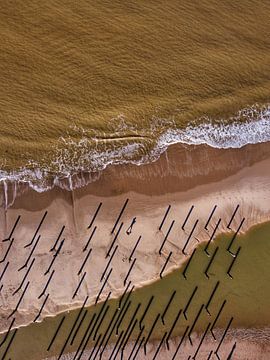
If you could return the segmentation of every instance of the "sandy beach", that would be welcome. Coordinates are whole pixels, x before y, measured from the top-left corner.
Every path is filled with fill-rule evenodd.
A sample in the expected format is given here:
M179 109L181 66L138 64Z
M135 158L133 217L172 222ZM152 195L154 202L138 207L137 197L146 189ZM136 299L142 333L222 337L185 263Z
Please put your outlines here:
M17 313L15 327L26 325L34 319L43 301L43 297L38 298L48 279L48 274L44 275L52 259L50 250L63 226L65 227L60 240L64 239L63 247L54 265L55 272L49 286L50 296L39 319L80 306L86 295L89 295L88 305L94 303L101 286L102 273L108 261L106 255L122 221L123 225L116 241L117 253L111 263L113 270L99 300L105 299L110 290L114 298L120 295L125 288L123 282L130 266L128 259L137 239L142 236L136 251L136 262L129 277L136 289L159 278L160 271L169 253L173 253L164 273L176 268L191 254L193 249L198 243L208 240L219 218L222 218L216 234L228 231L227 226L237 205L239 206L231 225L231 231L236 231L242 219L246 218L240 231L244 232L253 225L270 220L270 206L270 143L245 146L241 149L220 150L207 147L189 147L181 145L171 146L158 161L152 164L140 166L131 165L110 167L97 176L97 180L83 187L68 191L59 187L40 194L22 185L23 191L17 186L19 196L13 201L12 189L15 187L10 184L2 189L2 200L5 205L12 199L13 205L5 209L2 205L1 212L1 239L8 237L14 223L20 214L20 220L13 234L14 240L8 255L10 262L1 294L1 332L6 331L9 323L5 316L14 309L21 292L12 295L21 283L25 269L18 271L25 263L30 251L26 246L32 239L34 245L39 235L34 236L37 227L44 215L45 219L39 230L40 239L35 249L35 262L28 278L30 285ZM82 251L96 225L96 229L91 240L92 251L82 272L78 275L79 270L89 249ZM128 198L128 203L114 232L111 232L120 211ZM157 230L169 204L171 208L161 231ZM165 235L173 221L173 225L167 241L159 255L159 251ZM182 249L197 219L197 225L183 254ZM218 205L206 231L204 227L211 211L215 205ZM97 208L102 203L100 210L91 228L87 229ZM130 236L126 231L135 216L137 221ZM86 275L76 296L72 298L84 271ZM194 207L183 231L181 227L192 205ZM8 244L1 243L2 254L6 251ZM80 179L72 178L73 184L79 183ZM87 183L87 176L83 173L81 177Z

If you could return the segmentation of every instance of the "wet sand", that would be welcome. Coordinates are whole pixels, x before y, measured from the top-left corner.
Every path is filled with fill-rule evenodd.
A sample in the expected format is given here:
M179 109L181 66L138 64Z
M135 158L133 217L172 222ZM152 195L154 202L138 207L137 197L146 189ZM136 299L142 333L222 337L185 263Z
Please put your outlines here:
M1 208L1 235L3 239L7 237L17 217L21 215L20 222L14 233L14 241L8 256L10 263L1 294L1 331L6 331L9 322L5 320L6 314L13 310L21 293L11 296L21 282L25 270L17 271L25 262L30 250L23 247L30 242L45 211L49 212L39 232L41 236L35 251L34 271L30 272L28 279L31 285L24 298L16 317L16 326L25 325L32 321L44 299L37 300L49 277L43 275L52 260L51 249L63 225L66 225L61 239L65 239L63 248L55 262L55 273L50 284L50 297L44 308L41 318L80 306L88 293L89 297L88 305L93 304L101 286L100 278L107 263L106 254L116 234L110 232L127 197L129 201L118 225L123 221L123 226L116 242L118 246L117 253L112 262L113 271L101 296L102 301L111 290L113 298L119 296L124 289L123 282L130 266L128 259L138 237L143 236L136 251L136 263L129 278L137 288L149 283L158 278L161 269L170 251L172 254L165 273L179 266L191 253L197 243L208 240L219 218L221 222L217 233L228 231L227 226L236 206L240 206L231 225L231 229L235 231L244 216L246 219L240 231L245 231L253 225L270 219L270 143L247 146L241 149L220 150L207 147L188 147L180 145L171 146L167 152L156 162L150 165L110 167L100 175L96 181L80 188L69 191L59 188L40 194L30 189L26 189L15 200L13 205L7 209ZM91 243L93 250L81 274L77 275L87 252L82 251L95 225L97 229ZM181 252L197 218L198 224L186 248L186 256ZM173 220L175 221L161 255L158 251ZM2 191L4 203L12 198L12 185L7 185L7 192ZM171 209L162 230L157 231L169 203ZM87 229L93 215L102 201L102 207L91 229ZM211 211L216 204L217 208L206 232L204 227ZM85 270L85 279L76 297L72 299L75 290ZM137 220L131 235L127 235L126 230L134 216ZM184 230L180 229L192 204L194 208ZM7 249L7 243L1 243L1 254ZM80 180L73 178L73 186ZM9 194L5 200L4 194Z

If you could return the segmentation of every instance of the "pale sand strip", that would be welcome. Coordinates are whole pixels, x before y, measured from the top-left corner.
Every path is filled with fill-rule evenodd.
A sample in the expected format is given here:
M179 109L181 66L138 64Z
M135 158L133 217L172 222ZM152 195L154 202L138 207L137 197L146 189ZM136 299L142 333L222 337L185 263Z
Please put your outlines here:
M0 296L1 302L1 331L6 330L10 323L4 319L15 307L21 292L13 296L11 295L21 282L25 270L17 271L23 265L30 251L23 248L31 239L40 220L47 209L48 215L39 233L42 236L34 254L35 258L34 270L29 275L30 286L16 316L16 327L26 325L33 320L44 299L37 300L49 277L43 275L53 256L49 251L63 225L67 226L63 234L66 241L54 267L55 274L49 288L50 297L40 319L70 309L78 307L84 300L86 295L90 295L88 305L94 302L101 286L100 278L107 261L105 256L113 238L111 231L118 214L126 199L129 198L129 203L121 219L124 223L123 230L116 242L118 255L112 261L113 271L101 298L102 301L111 290L113 298L119 296L124 288L123 282L130 265L127 260L138 236L143 236L136 252L137 261L129 278L136 287L143 286L159 278L159 273L169 252L174 252L166 269L167 272L178 266L186 259L181 250L195 221L200 220L187 249L189 255L197 242L207 240L219 217L223 218L218 232L227 231L226 227L237 204L241 205L231 226L235 230L243 217L248 218L241 230L246 231L251 225L270 220L270 144L266 143L233 150L221 150L204 147L192 147L174 146L154 164L143 166L122 166L108 168L96 182L71 192L57 188L43 194L38 194L31 190L24 192L6 212L1 208L1 236L6 238L19 213L22 221L14 234L15 240L9 255L10 264ZM77 273L86 254L81 251L88 240L90 232L87 228L100 201L103 205L95 222L97 229L92 242L93 251L85 267L86 277L76 298L72 301L72 297L80 278ZM158 251L172 220L176 221L160 256ZM203 229L214 204L219 206L209 226L209 233ZM172 207L161 232L157 230L169 203ZM191 205L195 206L184 232L180 229ZM125 232L134 216L138 217L132 233L129 237ZM0 243L1 253L5 251L8 243Z

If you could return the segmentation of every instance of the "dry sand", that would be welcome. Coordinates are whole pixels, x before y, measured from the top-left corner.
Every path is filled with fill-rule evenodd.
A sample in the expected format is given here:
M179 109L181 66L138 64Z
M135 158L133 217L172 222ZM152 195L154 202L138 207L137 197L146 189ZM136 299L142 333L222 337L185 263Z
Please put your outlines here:
M16 318L16 326L26 325L34 319L45 297L38 299L50 275L43 276L52 259L53 253L49 251L53 245L63 225L66 225L61 239L65 239L62 249L54 264L55 272L49 285L48 291L50 296L39 319L79 306L89 294L88 306L93 303L102 285L100 278L107 263L106 254L114 237L111 231L122 206L128 197L129 201L118 225L123 221L123 226L116 242L118 248L111 264L114 268L102 294L101 300L111 291L113 296L118 296L124 289L123 281L130 266L128 261L131 251L141 234L142 238L134 256L137 259L129 277L135 287L140 287L160 277L159 273L170 251L172 255L165 272L171 271L185 260L187 255L182 255L182 248L196 220L200 220L185 251L189 254L197 243L208 239L219 217L222 219L218 232L225 231L236 205L240 205L231 227L235 231L244 216L246 220L241 230L244 231L253 225L270 219L270 143L265 143L234 150L222 150L205 147L187 147L180 145L173 146L154 164L142 166L121 166L108 168L97 181L86 186L72 191L56 188L40 195L29 188L14 200L14 204L6 210L1 207L1 239L7 237L17 217L22 216L13 234L14 240L6 261L11 262L3 279L3 288L1 292L1 331L7 330L9 323L5 318L15 307L26 283L31 282L19 307ZM17 271L25 262L31 250L24 247L32 238L46 209L48 213L39 231L40 240L34 252L35 262L23 287L15 296L11 295L21 282L26 270ZM91 242L92 252L81 274L77 274L87 253L82 251L94 226L98 226ZM173 219L175 222L160 256L158 250ZM214 205L218 206L209 226L209 231L204 230L204 226ZM87 229L93 215L100 202L102 207L91 229ZM157 231L169 203L171 210L161 231ZM138 218L131 235L127 235L126 231L133 217ZM192 204L194 208L183 232L181 226ZM84 271L86 275L76 297L71 299ZM12 198L11 185L3 191L3 199L8 193L8 199ZM4 241L1 245L1 254L5 253L9 243ZM4 268L3 262L0 271Z

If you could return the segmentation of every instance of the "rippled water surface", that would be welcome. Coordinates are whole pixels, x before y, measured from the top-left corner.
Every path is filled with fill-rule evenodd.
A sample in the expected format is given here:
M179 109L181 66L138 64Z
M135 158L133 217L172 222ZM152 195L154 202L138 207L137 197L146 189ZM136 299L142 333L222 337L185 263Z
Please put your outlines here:
M139 162L153 159L170 143L180 141L188 143L207 143L212 146L225 147L269 140L269 120L270 28L269 24L270 2L265 0L259 2L248 0L232 1L203 0L197 1L107 1L67 0L42 2L33 0L17 1L2 0L0 7L0 38L1 42L0 63L0 157L1 179L28 172L32 176L44 176L45 172L66 173L82 169L90 171L114 162L128 161ZM251 126L240 128L234 125L242 121L256 122L254 133ZM247 135L239 137L239 130ZM234 123L231 128L225 126L229 123Z

